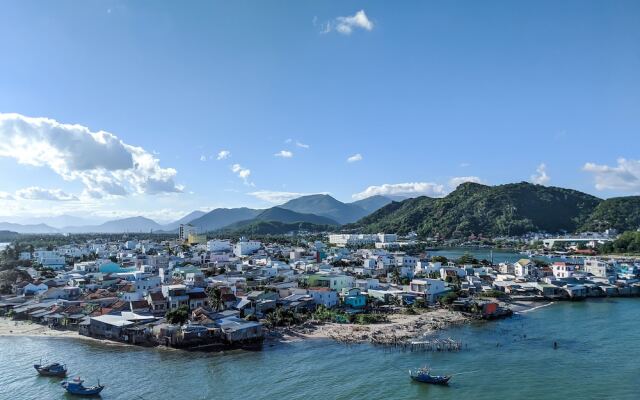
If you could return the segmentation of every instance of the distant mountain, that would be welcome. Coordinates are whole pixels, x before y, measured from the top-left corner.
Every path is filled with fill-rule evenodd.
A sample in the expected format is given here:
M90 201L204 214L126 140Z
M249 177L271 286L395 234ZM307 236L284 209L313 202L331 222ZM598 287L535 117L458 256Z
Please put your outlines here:
M198 218L197 218L188 222L202 232L213 231L243 220L249 220L254 218L264 210L258 210L247 208L233 208L229 209L225 208L219 208L211 211Z
M350 203L356 205L362 208L369 213L372 213L385 206L393 201L401 201L405 198L393 200L392 198L385 196L375 195L370 197Z
M335 227L339 225L337 222L329 218L311 214L305 214L299 213L279 207L273 207L262 212L253 219L241 221L225 226L224 229L235 230L255 223L259 221L273 222L277 222L285 224L293 224L306 223L318 225L331 226Z
M369 232L391 232L406 233L414 231L423 236L465 237L471 234L482 234L486 236L517 235L532 231L563 232L573 232L581 227L602 200L590 195L573 190L554 187L547 187L524 182L495 186L487 186L475 183L463 183L453 192L443 198L420 197L399 202L391 203L345 229Z
M141 216L133 217L109 221L99 225L86 226L66 227L59 230L66 233L137 233L155 231L159 231L163 229L163 226L152 220Z
M196 210L173 222L163 226L163 230L167 231L171 231L179 228L180 224L186 224L207 214L206 212L202 211Z
M640 196L630 196L626 197L619 197L607 199L598 204L587 220L579 229L581 231L595 231L600 232L610 228L614 228L621 232L624 231L636 230L640 228Z
M21 224L4 222L0 222L0 230L6 230L16 232L22 234L35 234L40 233L51 234L60 232L57 229L52 227L45 224L35 224L31 225L27 224Z
M300 197L289 201L279 207L305 214L314 214L330 218L342 224L354 222L369 214L365 209L356 204L350 203L344 203L337 200L330 195L318 194Z
M237 223L216 231L215 233L223 236L226 235L242 235L246 236L257 235L279 235L302 231L311 232L324 232L329 231L335 228L335 225L320 225L306 222L292 223L286 223L278 221L272 221L252 220L245 223Z

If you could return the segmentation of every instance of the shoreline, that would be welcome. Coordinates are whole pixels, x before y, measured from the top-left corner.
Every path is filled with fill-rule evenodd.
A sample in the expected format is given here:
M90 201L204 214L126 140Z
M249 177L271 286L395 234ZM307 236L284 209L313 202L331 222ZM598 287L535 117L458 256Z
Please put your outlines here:
M442 308L428 309L415 315L407 314L390 314L388 322L364 325L356 324L343 324L331 322L307 322L301 325L288 327L279 327L266 333L264 342L266 345L283 344L307 340L331 340L338 343L353 344L369 343L380 345L392 345L409 342L445 331L453 327L465 325L478 320L459 312ZM80 335L77 331L67 330L58 330L27 321L15 321L0 316L0 337L16 337L57 338L79 340L108 345L141 347L130 344ZM522 301L515 303L509 303L508 307L512 309L514 314L524 314L556 303L555 302Z

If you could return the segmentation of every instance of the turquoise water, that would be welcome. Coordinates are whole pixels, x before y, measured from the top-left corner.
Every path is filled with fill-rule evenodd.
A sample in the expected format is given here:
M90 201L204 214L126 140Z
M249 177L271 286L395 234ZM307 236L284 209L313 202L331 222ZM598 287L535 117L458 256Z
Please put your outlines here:
M266 347L262 352L189 353L176 350L147 349L117 345L108 345L72 339L0 337L0 399L49 399L66 398L57 380L37 376L31 365L41 357L65 361L73 373L83 375L89 384L98 377L107 387L101 396L105 399L315 399L574 399L640 399L640 362L638 348L640 341L639 299L605 299L576 303L558 303L504 320L467 326L447 331L446 335L463 341L466 350L455 353L410 353L363 345L347 346L323 340L305 341ZM408 368L429 364L436 373L455 374L449 387L431 386L410 382ZM553 349L553 341L558 341L558 349Z
M443 256L451 260L459 259L463 254L469 254L479 260L485 259L490 261L492 256L494 264L498 264L504 262L514 262L524 258L531 258L530 256L507 250L468 248L447 248L428 251L428 256ZM564 259L557 257L535 257L538 259L547 262L563 261L567 262L582 263L582 259L580 258L573 259L569 258Z

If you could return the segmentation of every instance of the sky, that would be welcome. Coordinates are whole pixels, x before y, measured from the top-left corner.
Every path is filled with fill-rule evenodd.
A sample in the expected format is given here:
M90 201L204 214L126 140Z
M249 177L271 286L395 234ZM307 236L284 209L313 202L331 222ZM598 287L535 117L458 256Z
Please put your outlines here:
M603 198L640 194L640 2L634 1L354 1L66 1L0 1L0 220L23 221L64 214L95 220L141 215L167 222L194 210L244 206L265 208L304 194L328 193L345 203L376 194L444 196L462 182L473 181L492 185L524 181L581 190Z

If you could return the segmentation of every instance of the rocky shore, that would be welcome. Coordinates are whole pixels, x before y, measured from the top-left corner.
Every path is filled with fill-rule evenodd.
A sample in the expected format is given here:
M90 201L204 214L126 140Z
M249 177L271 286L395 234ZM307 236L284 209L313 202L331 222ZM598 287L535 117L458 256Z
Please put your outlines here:
M390 322L366 325L352 324L322 323L308 322L298 326L281 329L276 335L284 341L288 340L321 338L330 339L343 343L369 343L385 345L394 345L407 343L411 340L434 332L470 322L473 319L460 313L443 309L427 310L414 315L404 314L392 314L388 316Z

